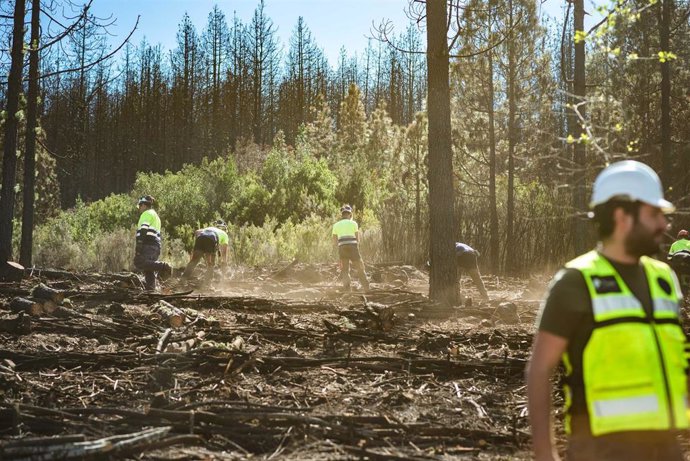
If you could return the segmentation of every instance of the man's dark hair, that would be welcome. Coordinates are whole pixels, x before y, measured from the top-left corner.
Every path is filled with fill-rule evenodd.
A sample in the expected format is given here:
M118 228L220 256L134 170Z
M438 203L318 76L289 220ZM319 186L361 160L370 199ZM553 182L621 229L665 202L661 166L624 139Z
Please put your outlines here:
M617 208L622 208L625 213L633 215L635 222L637 222L639 215L639 210L641 203L638 201L622 200L613 199L603 204L597 205L594 209L593 221L597 224L599 239L603 240L611 236L614 230L615 223L613 218L614 212Z

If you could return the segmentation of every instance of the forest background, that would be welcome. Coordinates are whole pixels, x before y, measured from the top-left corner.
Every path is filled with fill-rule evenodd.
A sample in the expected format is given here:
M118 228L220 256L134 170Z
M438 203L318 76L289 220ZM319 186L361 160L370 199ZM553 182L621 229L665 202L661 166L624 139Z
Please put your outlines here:
M336 260L329 233L341 203L352 203L363 231L362 253L368 262L398 261L417 265L427 260L429 247L428 158L424 21L414 22L395 34L383 23L365 50L342 51L336 65L331 65L303 19L299 18L288 43L280 43L262 0L248 23L213 7L201 31L184 15L177 28L177 46L170 51L144 41L126 44L110 57L106 24L86 11L56 45L41 49L33 265L77 269L118 270L131 268L137 196L155 195L164 230L164 259L182 265L192 244L192 231L220 217L229 222L235 264L263 265L294 259L311 262ZM452 19L450 68L454 198L456 240L469 243L481 252L483 269L499 275L550 271L595 241L587 227L585 194L603 164L621 158L638 158L660 171L667 193L679 208L671 233L687 221L689 183L690 5L681 1L616 1L601 5L602 21L574 34L575 0L556 21L540 16L536 1L468 0ZM2 75L8 75L13 2L3 2L0 23ZM22 138L18 143L18 182L15 192L14 251L18 253L22 210ZM576 46L583 43L587 58L581 74L576 75ZM7 81L0 85L0 106L6 107ZM23 97L16 115L21 126L27 100ZM410 2L410 17L422 15ZM40 42L51 42L48 26ZM55 12L68 2L51 2Z

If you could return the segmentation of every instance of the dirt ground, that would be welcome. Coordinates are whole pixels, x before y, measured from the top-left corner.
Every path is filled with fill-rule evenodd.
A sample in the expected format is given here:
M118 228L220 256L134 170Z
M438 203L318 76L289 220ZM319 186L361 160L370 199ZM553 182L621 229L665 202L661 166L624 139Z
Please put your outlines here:
M237 270L209 286L172 279L164 283L161 294L144 294L133 274L74 274L57 271L36 271L20 283L0 283L0 308L9 309L13 297L32 297L31 289L42 282L68 296L55 311L30 315L0 310L0 459L116 458L129 459L449 460L453 459L518 460L530 458L523 371L529 352L536 312L548 278L521 280L484 277L491 299L483 303L468 276L461 282L463 305L445 310L428 302L428 275L412 266L383 265L367 267L373 282L369 292L340 290L335 265L287 264L277 268Z

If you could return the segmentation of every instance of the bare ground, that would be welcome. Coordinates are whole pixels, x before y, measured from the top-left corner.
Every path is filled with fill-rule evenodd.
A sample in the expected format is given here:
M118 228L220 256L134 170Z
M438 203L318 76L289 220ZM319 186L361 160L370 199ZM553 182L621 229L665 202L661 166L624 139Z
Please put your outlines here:
M31 317L0 310L0 459L63 459L68 453L76 458L159 459L368 459L373 460L530 459L523 370L529 351L537 307L547 279L522 280L485 278L492 301L482 303L469 278L463 281L463 306L443 310L427 300L427 275L411 266L371 266L372 288L369 292L342 292L337 285L336 266L292 264L272 269L238 271L208 287L172 280L165 283L164 294L143 294L130 274L73 274L56 271L35 272L20 284L0 283L0 307L8 308L11 298L30 295L29 290L41 281L64 292L68 298L58 310ZM161 300L185 311L182 326L173 328L158 308Z

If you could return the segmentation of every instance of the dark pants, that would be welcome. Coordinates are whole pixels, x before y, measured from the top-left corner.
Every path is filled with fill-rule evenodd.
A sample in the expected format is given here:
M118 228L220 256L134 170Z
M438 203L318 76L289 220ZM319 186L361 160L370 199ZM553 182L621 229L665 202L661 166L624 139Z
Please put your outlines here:
M488 298L487 292L480 275L478 267L478 261L477 254L473 252L467 252L457 256L457 261L458 277L460 278L463 271L467 272L470 276L483 298Z
M168 264L158 260L161 250L160 245L156 244L137 243L135 250L134 266L139 270L143 272L145 280L145 290L155 290L156 286L156 272L164 271L169 268Z
M215 256L218 249L218 240L215 233L202 233L196 237L194 247L190 261L186 267L184 272L183 277L188 278L192 276L194 270L202 258L205 257L207 265L207 270L204 278L209 282L213 276L213 267L215 264Z
M569 441L566 459L570 461L683 461L683 456L675 435L665 431L645 431L613 434L597 437L587 436L572 436Z
M368 289L369 285L364 266L357 244L346 244L338 246L341 274L341 280L345 288L349 288L351 280L350 275L350 261L357 270L358 276L363 288Z

